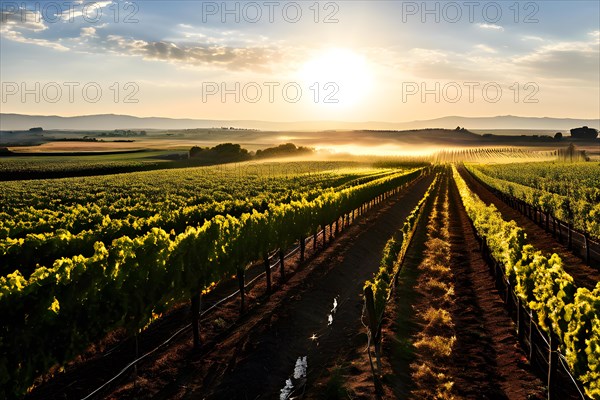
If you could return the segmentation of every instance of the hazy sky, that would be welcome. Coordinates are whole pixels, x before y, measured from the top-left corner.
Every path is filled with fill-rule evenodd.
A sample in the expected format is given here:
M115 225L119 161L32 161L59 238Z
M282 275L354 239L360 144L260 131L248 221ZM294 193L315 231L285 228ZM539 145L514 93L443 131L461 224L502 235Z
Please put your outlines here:
M223 119L298 120L403 121L434 118L449 115L478 116L505 115L600 118L600 6L598 1L548 1L526 2L504 1L427 2L383 1L214 2L186 1L15 2L1 0L0 50L1 112L11 113L73 115L110 113L154 116Z

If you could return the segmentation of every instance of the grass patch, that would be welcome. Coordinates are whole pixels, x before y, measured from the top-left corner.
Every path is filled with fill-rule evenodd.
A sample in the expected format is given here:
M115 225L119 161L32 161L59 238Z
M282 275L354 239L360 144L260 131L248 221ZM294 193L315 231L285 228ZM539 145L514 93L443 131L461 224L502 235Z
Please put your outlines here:
M433 336L424 336L420 339L414 343L414 346L422 352L427 354L431 357L435 359L439 359L450 356L452 353L453 346L456 341L456 336L449 337L445 337L437 335Z
M431 307L419 316L424 320L426 324L424 332L429 335L440 335L449 331L454 328L454 324L451 317L450 313L445 309L437 308L438 309Z
M435 277L439 279L437 280L447 281L451 279L453 275L451 269L444 264L440 264L432 261L426 260L418 268L423 271L424 275L432 278Z
M419 283L418 287L429 294L432 299L437 302L446 303L446 302L450 303L454 296L454 286L450 283L443 282L438 279L438 277L426 277L423 281Z
M438 367L433 366L427 363L418 365L414 364L411 366L414 370L413 379L419 383L417 388L412 393L414 398L423 399L448 400L457 398L451 393L455 383Z

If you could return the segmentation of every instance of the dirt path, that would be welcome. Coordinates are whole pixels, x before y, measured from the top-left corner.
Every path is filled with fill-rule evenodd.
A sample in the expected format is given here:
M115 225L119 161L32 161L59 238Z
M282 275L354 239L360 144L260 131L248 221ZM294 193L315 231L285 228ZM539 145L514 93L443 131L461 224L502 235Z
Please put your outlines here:
M439 183L425 205L422 216L416 228L413 238L404 258L403 268L400 272L394 298L387 306L382 325L382 350L381 367L384 395L385 399L409 399L412 383L410 365L414 360L410 338L418 328L414 320L414 290L417 268L423 257L427 231L427 220L432 208L432 201L439 188ZM306 399L346 398L355 399L374 399L376 396L369 358L366 351L367 341L366 328L360 326L361 333L353 337L353 347L340 353L326 366L327 370L307 393Z
M411 398L411 392L414 388L414 381L411 375L412 371L410 366L415 360L414 348L411 338L418 332L421 327L414 318L415 311L414 305L423 300L415 289L419 275L418 268L422 261L426 250L428 215L432 210L434 202L430 201L426 206L422 217L415 231L411 244L406 253L393 299L386 309L386 314L383 326L383 382L387 393L393 393L389 398L406 399ZM372 385L372 380L368 383Z
M385 205L372 219L350 229L336 244L316 258L307 269L311 273L296 275L289 284L296 287L263 312L263 324L247 334L240 332L229 338L208 357L211 364L228 365L208 379L204 374L192 374L185 384L188 390L170 393L167 397L231 399L236 398L273 398L278 396L288 377L292 376L297 358L306 356L308 366L307 387L322 373L326 364L346 348L352 347L352 338L361 333L362 289L365 281L377 270L383 247L390 236L400 228L405 218L422 196L433 178L429 177L420 182L398 200ZM332 316L333 320L329 326L328 318L333 307L334 298L337 302L337 310Z
M517 340L513 323L505 310L486 265L479 252L477 243L453 181L445 180L440 187L441 200L435 203L436 218L431 219L425 215L415 233L412 245L407 254L394 300L388 310L389 315L384 325L384 343L383 382L390 397L409 399L434 399L436 394L444 393L460 399L542 399L544 393L543 384L531 371ZM428 351L415 347L415 340L429 335L456 336L450 356L428 358ZM436 267L438 277L431 273L431 260L426 258L437 245L429 244L434 238L448 243L450 251L449 272ZM433 328L422 320L425 311L432 306L436 309L448 310L450 319L446 321L443 329ZM432 278L448 283L454 294L444 301L428 289L426 282ZM447 220L444 224L443 200L447 193L448 199ZM441 234L438 229L447 226L448 234ZM452 382L450 389L442 385ZM360 393L364 394L368 391L363 387Z
M517 339L513 322L506 311L489 273L489 269L478 250L477 242L453 180L450 189L450 242L452 250L452 267L455 278L456 303L453 312L457 337L453 367L457 378L456 383L457 391L461 397L477 399L487 398L502 399L522 399L543 398L543 383L530 371L530 367Z
M468 186L472 190L487 204L494 204L506 220L513 220L527 233L527 241L543 252L549 254L555 253L559 255L563 261L563 265L565 269L574 279L577 286L593 289L600 280L600 271L591 267L586 265L581 259L573 254L566 246L561 244L549 233L529 219L502 201L491 192L472 177L465 168L458 168Z

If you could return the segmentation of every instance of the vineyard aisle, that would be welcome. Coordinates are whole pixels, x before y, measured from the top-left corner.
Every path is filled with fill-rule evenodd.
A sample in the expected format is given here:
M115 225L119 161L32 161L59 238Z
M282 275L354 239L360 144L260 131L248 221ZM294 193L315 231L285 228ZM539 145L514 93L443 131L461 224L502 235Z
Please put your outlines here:
M543 252L550 254L555 253L559 255L564 262L564 268L573 278L577 287L585 287L591 290L595 287L596 283L600 281L600 271L586 265L581 258L577 257L549 233L529 219L509 206L473 178L471 174L464 167L458 169L470 189L474 192L488 205L493 203L506 221L513 220L524 230L527 235L527 241Z
M162 353L153 363L166 363L163 369L151 368L152 373L144 374L144 367L140 368L140 377L135 387L130 383L116 390L109 398L151 397L156 399L207 398L256 398L260 395L269 398L277 397L289 377L293 376L296 360L307 355L308 373L307 386L320 373L324 365L346 347L352 347L352 340L363 331L360 319L363 303L361 294L364 283L376 271L381 253L388 238L401 227L406 217L421 198L433 180L433 175L421 180L371 213L348 228L326 249L290 278L283 287L272 295L269 301L242 319L232 332L207 352L190 358L175 370L169 363L170 354ZM176 343L171 351L175 353L182 350ZM337 303L336 312L332 313L334 298ZM167 382L160 389L156 382ZM331 313L333 319L330 326L328 320Z
M453 180L447 175L443 180L434 204L428 206L407 253L396 291L387 312L383 327L383 352L382 369L385 398L447 398L544 399L544 384L531 372L525 356L518 343L513 323L505 309L481 254L475 236ZM359 398L373 398L372 379L352 385ZM368 361L362 350L357 348L358 359L346 360L363 371L368 369Z
M454 311L456 324L457 340L456 353L457 385L460 394L469 397L473 394L477 399L492 393L486 391L488 386L497 390L497 398L520 399L543 398L541 389L544 385L530 370L526 357L517 340L514 323L510 318L495 287L487 265L478 250L478 244L453 180L449 188L450 212L449 230L452 253L452 265L456 279L455 288L458 301ZM491 383L476 378L491 378Z

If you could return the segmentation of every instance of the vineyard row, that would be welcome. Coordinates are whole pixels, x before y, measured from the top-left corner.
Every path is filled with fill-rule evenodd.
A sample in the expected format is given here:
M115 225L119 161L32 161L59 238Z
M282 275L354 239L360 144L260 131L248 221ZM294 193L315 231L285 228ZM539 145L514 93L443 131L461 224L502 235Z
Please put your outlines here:
M526 242L524 232L514 221L506 222L494 206L488 206L475 194L468 187L454 165L453 174L464 206L478 236L483 242L487 252L502 272L509 291L513 291L520 306L535 319L537 324L550 338L549 347L562 355L574 377L582 384L586 394L592 398L600 397L600 317L600 283L591 291L585 288L577 288L571 276L565 272L560 257L555 254L547 257ZM556 368L556 363L550 362L552 368Z
M600 267L600 241L593 240L588 232L575 229L572 222L567 222L559 220L554 214L547 210L545 212L541 209L523 200L489 185L477 176L472 175L476 180L507 204L543 228L546 232L550 233L562 243L566 242L568 249L576 251L585 261L589 265L595 267Z
M255 211L236 217L219 215L197 227L190 226L173 240L168 232L157 228L137 238L124 237L114 240L109 249L101 242L94 243L95 252L91 257L77 256L56 260L51 268L39 267L27 279L18 271L0 279L0 313L7 322L0 327L0 385L8 396L20 395L31 385L34 379L56 364L62 364L78 354L90 343L98 340L114 329L124 327L131 333L137 332L156 316L187 297L192 299L193 317L197 318L201 293L212 288L216 283L237 275L241 282L247 267L254 261L265 258L276 249L286 249L299 239L304 244L304 239L366 204L383 199L423 174L429 173L427 168L388 176L335 192L327 192L310 201L304 199L286 204L272 205L264 212ZM193 329L197 344L197 324Z

